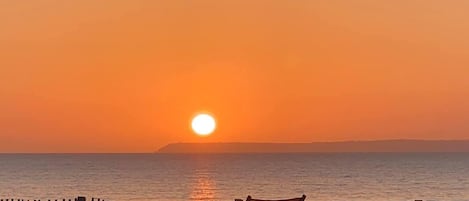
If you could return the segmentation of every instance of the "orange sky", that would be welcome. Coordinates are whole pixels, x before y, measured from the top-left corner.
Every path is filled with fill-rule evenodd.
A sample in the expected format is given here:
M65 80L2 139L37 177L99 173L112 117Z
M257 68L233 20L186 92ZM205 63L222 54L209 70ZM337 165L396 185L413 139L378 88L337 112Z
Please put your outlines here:
M372 0L292 1L257 0L229 1L210 0L198 1L105 0L57 1L48 0L32 1L0 1L0 152L150 152L170 142L296 142L409 138L416 139L469 139L469 1L419 0L376 1ZM199 111L208 111L215 114L219 123L217 131L211 137L199 138L190 131L189 118Z

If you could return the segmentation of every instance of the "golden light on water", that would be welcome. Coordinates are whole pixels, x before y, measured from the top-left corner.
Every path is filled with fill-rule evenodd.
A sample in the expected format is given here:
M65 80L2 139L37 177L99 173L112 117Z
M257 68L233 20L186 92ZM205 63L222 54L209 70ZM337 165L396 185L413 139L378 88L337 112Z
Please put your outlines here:
M215 189L216 189L215 183L213 179L211 179L210 175L206 173L202 172L197 172L195 175L195 184L192 189L190 197L190 200L195 201L215 201L216 199Z

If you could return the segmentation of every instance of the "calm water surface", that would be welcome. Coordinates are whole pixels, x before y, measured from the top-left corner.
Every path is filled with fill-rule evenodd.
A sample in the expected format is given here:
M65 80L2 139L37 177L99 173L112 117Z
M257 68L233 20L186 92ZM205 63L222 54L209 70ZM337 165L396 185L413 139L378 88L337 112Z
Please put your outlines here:
M128 201L132 200L147 201L203 201L234 200L234 198L245 198L248 194L261 198L283 198L300 196L305 193L309 200L321 201L404 200L422 199L427 200L469 200L469 153L365 153L357 154L342 154L168 154L0 154L0 198L46 199L56 199L72 197L79 195L99 197L111 201Z

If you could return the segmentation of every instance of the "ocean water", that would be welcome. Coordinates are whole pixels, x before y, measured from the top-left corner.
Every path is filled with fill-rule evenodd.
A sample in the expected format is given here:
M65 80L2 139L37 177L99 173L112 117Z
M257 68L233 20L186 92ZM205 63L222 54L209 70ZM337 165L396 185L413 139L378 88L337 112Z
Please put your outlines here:
M304 194L308 195L306 200L325 201L333 201L392 200L399 201L419 199L428 200L469 200L469 153L310 153L306 154L0 154L0 198L43 199L54 199L71 198L81 195L101 198L111 201L204 201L233 200L237 198L245 199L248 194L256 198L272 199L298 197Z

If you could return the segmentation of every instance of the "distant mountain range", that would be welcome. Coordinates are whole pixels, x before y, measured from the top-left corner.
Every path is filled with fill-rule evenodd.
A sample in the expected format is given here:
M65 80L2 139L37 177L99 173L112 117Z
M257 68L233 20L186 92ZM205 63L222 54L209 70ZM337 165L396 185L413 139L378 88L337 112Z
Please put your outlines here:
M166 145L157 151L157 153L297 153L320 152L469 152L469 140L381 140L377 141L354 141L332 142L293 143L174 143Z

